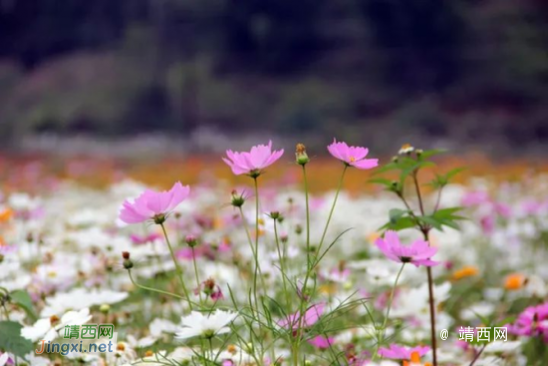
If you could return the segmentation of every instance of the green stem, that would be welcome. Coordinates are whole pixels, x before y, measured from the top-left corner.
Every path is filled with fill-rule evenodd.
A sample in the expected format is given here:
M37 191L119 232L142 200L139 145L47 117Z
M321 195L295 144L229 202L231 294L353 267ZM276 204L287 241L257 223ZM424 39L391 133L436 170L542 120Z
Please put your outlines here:
M202 294L200 288L200 282L197 264L196 260L195 249L194 247L191 248L193 260L193 264L195 276L196 279L197 289L199 296L200 303L202 303Z
M328 229L338 198L340 192L342 188L344 179L345 173L348 167L349 166L345 164L344 168L339 181L338 186L332 206L323 232L317 252L319 254L321 251L322 246L324 242Z
M259 238L259 199L258 182L257 177L254 177L255 200L256 204L255 227L255 258L254 281L254 292L256 298L257 288L257 278L260 277L262 286L264 292L266 289L264 281L260 267L258 256Z
M185 297L170 292L157 289L142 285L137 283L133 277L131 271L131 269L128 269L128 274L133 285L139 288L149 291L156 292L161 294L166 295L180 299L185 299Z
M391 309L395 292L396 290L399 279L404 268L406 263L402 263L402 265L399 270L397 275L395 281L393 288L392 288L388 303L386 312L381 329L381 334L378 340L375 353L374 352L373 358L374 360L377 356L379 347L384 339L384 334L387 323Z
M309 199L308 184L305 165L302 165L303 172L304 186L305 193L306 211L306 240L307 262L307 267L309 271L311 266L310 259L310 220Z
M302 321L304 321L304 311L308 304L306 293L305 293L312 270L315 266L308 265L302 289L300 312L302 315L299 320L299 324L295 338L294 357L295 366L298 366L298 355L301 338L302 334L301 330L302 326ZM345 164L338 185L336 192L325 227L319 244L316 253L320 256L321 251L335 207L341 190L343 185L344 178L348 165ZM312 299L312 295L308 297ZM307 187L306 189L307 193L308 191ZM308 198L308 193L306 195ZM307 212L309 211L307 208ZM311 248L307 248L308 250Z
M175 256L175 255L165 228L165 226L162 222L160 225L161 227L167 244L173 261L180 281L182 286L183 291L187 299L189 306L190 310L193 310L192 304L191 297L190 297L183 278L183 273L178 261L177 260Z
M277 220L273 218L274 224L274 231L277 250L280 264L280 268L282 276L283 286L284 291L286 299L287 307L288 311L291 307L291 298L289 293L287 290L286 278L285 265L285 259L282 254L280 247L279 239L278 235L277 226Z
M431 341L433 362L433 366L437 366L437 347L436 330L435 305L432 270L431 267L427 267L428 293L429 291L429 304L431 337ZM418 170L415 170L412 175L414 184L415 186L421 214L423 217L425 214L424 207L419 183L418 180ZM422 234L423 232L424 240L430 244L429 239L429 227L420 227Z
M240 214L244 225L245 230L249 243L255 263L255 267L256 265L257 256L255 250L255 249L249 230L248 224L243 212L243 208L239 207ZM253 293L255 303L258 304L257 296L255 290ZM251 308L251 309L253 313L253 308Z

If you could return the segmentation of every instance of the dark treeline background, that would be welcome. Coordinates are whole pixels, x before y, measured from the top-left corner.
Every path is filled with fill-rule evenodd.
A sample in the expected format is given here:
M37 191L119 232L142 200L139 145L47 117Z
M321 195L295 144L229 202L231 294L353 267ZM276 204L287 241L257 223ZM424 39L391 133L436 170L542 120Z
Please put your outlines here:
M476 143L497 141L516 148L548 139L548 1L537 0L155 0L0 0L0 139L9 140L22 135L50 132L61 134L87 133L116 136L155 131L185 134L205 126L229 133L270 131L281 134L361 137L371 135L402 133Z

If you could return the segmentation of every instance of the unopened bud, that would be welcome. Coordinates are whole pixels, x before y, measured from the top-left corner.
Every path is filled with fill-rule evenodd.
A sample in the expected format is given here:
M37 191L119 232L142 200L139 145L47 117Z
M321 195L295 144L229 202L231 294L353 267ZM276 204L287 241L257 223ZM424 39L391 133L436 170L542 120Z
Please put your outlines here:
M245 198L244 198L243 194L238 194L236 190L233 190L232 193L232 197L231 202L232 206L237 207L242 207L245 202Z
M309 161L309 158L306 152L306 148L304 144L300 143L299 142L296 146L296 151L295 155L296 155L296 163L302 166L306 165Z
M123 263L124 268L128 270L132 268L133 268L133 262L131 260L127 259L128 260L124 260Z
M189 247L193 248L197 246L198 245L198 241L196 237L192 235L187 235L185 238L185 243L190 246Z
M122 251L122 256L124 260L126 260L130 259L130 253L126 251L124 251L123 253Z
M110 310L110 305L108 304L104 304L102 305L101 305L99 309L101 313L106 314L108 314Z
M153 217L153 219L154 223L160 225L164 223L166 219L165 215L163 214L158 214Z

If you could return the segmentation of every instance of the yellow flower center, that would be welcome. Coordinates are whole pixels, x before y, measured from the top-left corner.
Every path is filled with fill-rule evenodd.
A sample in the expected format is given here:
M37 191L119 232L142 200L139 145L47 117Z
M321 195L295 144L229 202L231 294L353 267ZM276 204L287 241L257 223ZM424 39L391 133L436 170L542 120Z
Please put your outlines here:
M349 158L350 163L351 162L355 162L356 160L356 158L352 156Z
M236 354L237 353L237 349L235 345L230 345L227 347L227 351L232 354Z

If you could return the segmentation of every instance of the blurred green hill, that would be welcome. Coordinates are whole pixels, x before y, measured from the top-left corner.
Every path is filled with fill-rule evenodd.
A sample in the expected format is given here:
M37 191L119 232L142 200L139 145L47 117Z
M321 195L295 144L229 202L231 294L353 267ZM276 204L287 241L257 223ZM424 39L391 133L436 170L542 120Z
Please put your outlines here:
M548 139L548 3L541 0L480 1L399 0L116 0L72 1L44 0L0 0L0 138L5 142L27 134L50 132L65 134L86 132L104 135L121 135L152 131L187 134L200 126L213 126L225 131L271 131L284 134L345 135L356 137L368 134L370 129L411 132L460 140L502 139L515 146Z

